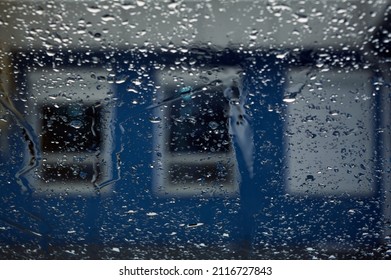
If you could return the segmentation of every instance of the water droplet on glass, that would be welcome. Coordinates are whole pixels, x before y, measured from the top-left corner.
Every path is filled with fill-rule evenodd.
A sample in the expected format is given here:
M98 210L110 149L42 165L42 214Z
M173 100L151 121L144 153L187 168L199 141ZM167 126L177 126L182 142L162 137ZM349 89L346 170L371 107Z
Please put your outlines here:
M127 92L128 92L137 94L138 92L139 91L133 88L134 87L129 86L128 88L127 86L127 90L126 88Z
M122 5L121 3L121 8L125 10L134 9L135 7L136 6L130 3L123 3Z
M168 8L171 10L175 10L180 3L181 2L174 2L169 4L168 3Z
M98 33L98 32L94 34L94 40L97 41L101 41L101 37L102 37L101 33Z
M312 175L307 175L306 179L304 179L308 182L309 181L315 181L315 177Z
M217 129L219 125L217 122L213 121L209 122L209 127L213 130Z
M132 83L138 86L142 84L142 83L139 79L135 79L131 81L133 82Z
M309 252L314 252L315 250L315 249L311 247L307 247L306 250Z
M331 110L329 113L330 115L335 116L339 115L339 111L335 110Z
M145 2L143 1L137 0L139 1L136 1L137 6L141 7L145 5Z
M90 6L88 6L87 8L87 12L88 11L92 13L95 14L101 11L102 10L98 7L94 5Z
M125 83L128 77L129 76L124 76L117 78L115 82L116 84L120 84Z
M188 224L187 227L189 228L193 228L198 227L204 225L204 223L195 223L191 224Z
M78 129L82 127L83 126L83 122L80 120L74 120L70 122L70 125L74 128Z
M295 14L296 18L297 18L297 22L302 23L308 23L308 17L305 15L299 14Z
M278 54L277 53L276 58L280 59L284 59L289 53L290 52L283 52Z
M155 123L160 123L161 122L161 118L159 117L155 117L153 116L149 118L149 121L152 123L157 124Z
M44 8L43 7L39 7L36 9L36 13L39 15L43 15L44 13Z
M155 212L148 212L146 215L149 217L157 216L158 214Z
M111 21L115 21L115 17L111 15L107 14L102 16L102 20L106 22Z
M46 50L46 54L49 56L54 56L55 55L55 51L51 50Z
M287 103L291 103L295 101L296 99L293 97L292 97L286 96L288 97L284 97L283 100L283 101Z
M258 35L258 30L252 30L249 37L250 37L251 40L256 40Z
M98 76L97 79L99 82L103 82L106 81L106 77L104 76Z

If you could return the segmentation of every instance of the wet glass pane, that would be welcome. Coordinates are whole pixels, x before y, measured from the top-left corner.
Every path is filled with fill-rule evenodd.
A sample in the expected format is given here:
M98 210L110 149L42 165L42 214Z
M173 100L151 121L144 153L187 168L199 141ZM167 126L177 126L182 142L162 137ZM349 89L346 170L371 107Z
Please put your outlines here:
M389 0L357 1L310 0L142 1L2 0L0 7L0 259L391 259L391 157L390 72L391 4Z
M206 90L196 95L187 97L183 100L179 100L172 103L172 107L168 113L168 117L172 119L170 133L170 152L184 152L188 151L193 152L226 152L230 149L228 131L228 120L227 111L228 103L223 94L223 88L217 88L210 92Z
M43 130L41 136L42 148L43 152L91 152L99 150L100 143L101 141L99 124L100 120L99 112L99 108L81 106L77 104L70 104L68 105L46 106L41 109L43 121L41 125Z

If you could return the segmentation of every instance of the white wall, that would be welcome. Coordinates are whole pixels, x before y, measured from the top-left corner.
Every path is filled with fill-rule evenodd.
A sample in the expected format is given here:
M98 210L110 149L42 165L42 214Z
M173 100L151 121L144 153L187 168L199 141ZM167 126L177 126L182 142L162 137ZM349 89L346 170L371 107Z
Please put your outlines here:
M248 48L289 48L328 47L332 46L337 47L361 48L368 40L375 26L383 19L388 0L366 1L353 0L345 1L328 0L310 1L280 1L274 0L242 1L200 1L188 0L180 1L176 4L169 1L69 1L31 1L1 0L0 5L0 35L4 49L18 49L35 48L40 49L97 48L101 49L115 47L127 49L133 46L152 48L160 48L172 45L186 47L208 44L221 48L229 46ZM123 2L132 4L122 5Z

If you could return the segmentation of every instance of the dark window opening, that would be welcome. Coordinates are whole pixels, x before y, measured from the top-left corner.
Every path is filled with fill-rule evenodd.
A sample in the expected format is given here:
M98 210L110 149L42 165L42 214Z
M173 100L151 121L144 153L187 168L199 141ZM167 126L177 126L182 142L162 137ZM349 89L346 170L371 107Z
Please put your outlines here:
M99 150L101 145L101 134L100 109L99 107L76 104L69 104L60 106L50 105L45 105L42 109L43 116L42 121L42 150L45 152L66 152L70 153L81 152L95 152Z
M173 102L169 114L171 121L169 141L169 148L170 152L202 152L225 153L230 151L230 139L228 131L228 100L223 96L223 87L216 87L212 88L208 88L204 91L194 94L194 96L188 95Z

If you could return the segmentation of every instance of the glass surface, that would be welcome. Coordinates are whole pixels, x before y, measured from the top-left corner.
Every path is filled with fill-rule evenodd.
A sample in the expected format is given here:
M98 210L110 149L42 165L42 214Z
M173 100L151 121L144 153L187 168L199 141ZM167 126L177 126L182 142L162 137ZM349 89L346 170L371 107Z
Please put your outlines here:
M391 259L391 51L391 2L387 0L366 1L296 0L144 1L0 0L0 259Z
M99 150L100 141L100 131L99 124L100 120L99 113L99 109L92 107L86 107L75 104L70 104L68 105L46 106L41 109L43 120L41 124L43 128L41 138L43 152L91 152Z
M223 94L223 88L211 91L206 90L193 96L185 97L187 99L172 102L169 117L172 119L170 133L170 143L169 148L171 152L183 152L187 151L196 152L226 152L229 150L228 121L227 109L228 103Z

